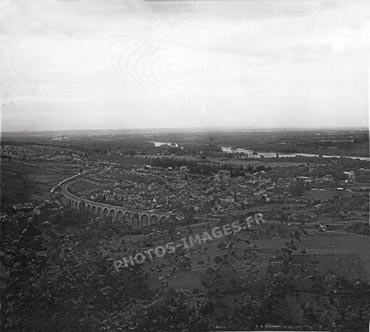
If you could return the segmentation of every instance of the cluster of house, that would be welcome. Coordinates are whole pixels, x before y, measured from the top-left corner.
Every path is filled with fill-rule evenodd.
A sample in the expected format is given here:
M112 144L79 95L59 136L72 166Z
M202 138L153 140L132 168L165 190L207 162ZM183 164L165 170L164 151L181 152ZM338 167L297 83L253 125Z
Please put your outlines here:
M293 196L290 187L300 181L306 189L322 190L318 188L332 189L335 182L334 177L330 174L323 176L308 176L274 177L274 180L263 171L234 177L229 170L219 170L216 174L210 175L191 174L185 165L176 169L145 166L132 169L124 169L111 166L99 174L112 182L109 186L89 195L89 199L114 205L123 206L131 208L149 210L153 209L177 211L184 213L189 212L196 217L205 216L240 215L246 212L249 208L270 203L281 204L292 204L289 211L283 211L279 209L270 209L268 213L270 219L292 221L314 221L324 214L334 209L336 218L350 218L348 213L332 206L335 202L326 201L313 208L312 202L316 199L304 196L297 197ZM344 172L346 188L356 187L355 171ZM364 217L361 210L360 215L356 216L360 218Z
M99 201L107 201L111 204L141 209L190 210L200 213L225 213L235 209L243 209L246 205L264 197L268 190L275 188L270 179L260 178L256 175L247 180L243 177L231 177L231 172L222 170L213 176L189 174L186 165L175 171L171 169L141 168L125 171L121 170L117 176L121 179L110 186L110 187L90 195L89 199ZM105 176L111 179L112 175L108 176L105 170ZM111 167L110 171L115 172Z
M40 145L5 145L0 147L1 151L1 158L7 159L32 160L60 161L71 162L83 162L86 158L85 153L73 150L59 148L50 146Z
M189 174L186 167L180 167L178 173L172 170L140 169L120 172L121 181L117 181L111 187L89 196L90 200L107 201L112 204L132 207L141 209L192 210L197 213L226 213L236 210L244 209L249 204L262 199L266 200L282 198L288 193L279 194L275 183L269 179L253 175L247 179L243 177L231 177L230 171L221 170L213 176L208 176Z

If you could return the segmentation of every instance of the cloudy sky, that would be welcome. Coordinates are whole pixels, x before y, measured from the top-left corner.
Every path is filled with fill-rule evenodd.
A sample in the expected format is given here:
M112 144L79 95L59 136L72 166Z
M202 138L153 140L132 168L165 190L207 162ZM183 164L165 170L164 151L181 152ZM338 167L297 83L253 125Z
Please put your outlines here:
M370 56L370 0L275 0L205 1L81 0L0 0L0 82L2 131L24 130L212 127L364 127L368 127L368 79Z

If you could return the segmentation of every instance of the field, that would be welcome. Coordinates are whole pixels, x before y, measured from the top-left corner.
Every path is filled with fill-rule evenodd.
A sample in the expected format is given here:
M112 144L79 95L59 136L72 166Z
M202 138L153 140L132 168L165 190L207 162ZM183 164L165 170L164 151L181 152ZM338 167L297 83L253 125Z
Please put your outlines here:
M370 237L342 232L332 232L320 233L315 229L311 229L301 237L302 242L296 241L298 253L302 250L307 250L305 255L298 254L298 258L304 256L304 264L309 269L313 258L318 260L317 267L319 271L327 273L333 271L354 280L358 277L370 281ZM214 258L221 254L220 243L228 241L225 237L217 240L195 245L188 254L191 264L191 270L185 270L181 272L177 272L171 281L172 286L191 291L195 288L203 290L201 283L206 277L206 269L214 265ZM159 246L163 246L169 242L180 243L180 239L188 234L187 230L183 227L177 227L173 239L162 234L127 236L123 237L125 245L115 243L119 253L114 255L115 260L123 257L129 257L125 250L135 249L139 252ZM150 273L149 281L152 287L157 287L160 282L159 277L173 268L176 258L174 254L168 254L163 257L152 262L147 261L143 264L143 268ZM252 246L256 245L259 250L259 265L262 269L267 264L268 260L276 251L284 246L286 238L272 237L274 238L262 238L250 240ZM193 229L193 234L197 234L210 229L206 224L198 224ZM251 247L244 242L239 242L235 247L236 251L241 253ZM235 263L241 271L246 271L241 261ZM150 242L150 246L143 245L146 241ZM245 237L242 231L239 236ZM126 248L119 252L121 248Z
M326 189L324 190L315 190L305 191L304 193L304 197L305 197L317 200L326 201L334 198L334 196L338 196L340 198L348 198L353 196L354 194L350 192L337 190Z
M83 180L79 180L72 183L69 187L72 191L76 193L80 196L82 195L86 195L92 192L93 191L103 187L105 185L104 184L91 181L92 180L81 179Z
M249 165L253 167L263 166L266 167L283 167L296 166L304 164L303 162L285 161L278 161L270 162L254 159L241 159L237 160L233 159L217 158L209 158L205 161L214 162L212 163L230 164L236 166L241 166L248 167ZM171 154L165 155L149 155L149 154L145 156L148 158L171 158L180 160L195 161L201 161L198 157L189 156L185 155L183 156L169 155ZM316 164L316 166L318 165L320 164Z
M55 185L67 177L76 174L78 171L78 166L74 165L48 162L31 162L9 161L4 160L2 163L1 172L1 192L3 193L1 196L1 203L4 210L8 206L16 203L35 202L40 202L43 200L50 198L50 189Z

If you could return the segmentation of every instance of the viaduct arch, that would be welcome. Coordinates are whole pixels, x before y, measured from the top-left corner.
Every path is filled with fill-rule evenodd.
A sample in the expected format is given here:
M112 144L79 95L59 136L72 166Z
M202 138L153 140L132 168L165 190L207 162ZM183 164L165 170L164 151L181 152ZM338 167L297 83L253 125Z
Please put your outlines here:
M143 210L129 209L125 207L116 206L92 201L91 200L83 199L71 193L68 189L68 184L64 184L61 186L62 202L63 204L74 209L85 212L94 216L98 216L102 217L111 216L114 221L123 221L135 228L148 227L160 223L165 223L172 219L181 219L179 215L169 212L165 212L149 210Z

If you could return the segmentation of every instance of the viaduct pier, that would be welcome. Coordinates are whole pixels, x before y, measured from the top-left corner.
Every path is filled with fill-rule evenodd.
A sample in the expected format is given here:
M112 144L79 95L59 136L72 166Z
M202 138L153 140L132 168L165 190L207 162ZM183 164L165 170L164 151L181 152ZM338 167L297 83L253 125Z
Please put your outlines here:
M172 221L177 221L182 219L182 216L172 212L153 210L141 210L118 206L92 201L75 195L70 192L68 187L72 182L60 184L62 198L61 200L62 204L71 208L90 214L90 215L104 217L111 216L114 221L123 221L135 228L147 227L154 224L161 223L161 224Z

